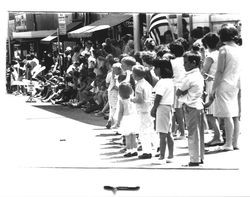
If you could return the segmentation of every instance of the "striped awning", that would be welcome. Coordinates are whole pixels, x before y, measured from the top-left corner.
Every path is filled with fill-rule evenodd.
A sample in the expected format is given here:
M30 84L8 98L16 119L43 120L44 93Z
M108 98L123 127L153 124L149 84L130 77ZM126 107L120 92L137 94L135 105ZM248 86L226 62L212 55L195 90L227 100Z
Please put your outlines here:
M69 24L66 26L66 28L67 32L71 31L75 29L81 25L83 23L81 22L73 22ZM48 42L46 43L53 41L56 37L57 39L57 31L54 31L52 34L42 39L41 38L41 42L46 42L44 43Z
M54 33L57 30L42 30L40 31L35 31L19 32L13 32L13 39L23 39L38 38L43 38L48 36Z
M56 36L52 36L50 35L40 40L43 42L50 42L56 38L58 37Z
M125 14L110 14L88 25L71 32L68 33L69 37L79 38L84 37L89 37L91 36L93 32L109 28L117 25L131 18L132 16L133 15Z

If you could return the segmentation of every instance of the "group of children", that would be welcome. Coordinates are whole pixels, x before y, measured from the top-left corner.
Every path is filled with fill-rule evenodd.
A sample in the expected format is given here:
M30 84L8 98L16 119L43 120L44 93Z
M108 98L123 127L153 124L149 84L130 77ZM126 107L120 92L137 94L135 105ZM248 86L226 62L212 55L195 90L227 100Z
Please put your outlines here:
M128 157L137 156L137 134L142 147L142 154L137 157L140 159L145 159L152 158L154 150L159 146L159 160L165 159L166 144L168 148L167 162L170 162L174 155L174 140L172 134L172 124L174 99L178 99L183 103L186 116L186 122L189 132L188 139L190 158L189 166L196 166L203 162L204 152L204 130L202 126L202 122L203 104L202 97L204 85L204 80L199 69L200 61L200 55L191 51L184 54L184 65L179 65L184 67L186 71L186 77L183 78L183 82L176 91L176 98L175 95L175 88L173 80L174 74L170 60L165 57L153 59L152 63L154 73L158 80L154 88L145 78L146 72L146 68L134 61L134 66L131 59L126 58L121 61L121 66L123 70L127 71L127 75L132 77L136 83L134 90L130 82L126 79L119 84L118 89L118 98L116 123L119 127L120 133L125 136L126 150L124 157Z
M219 42L219 38L213 33L207 33L200 41L198 40L188 49L185 39L179 38L166 46L160 47L157 51L153 41L149 39L145 41L145 46L144 51L134 54L122 54L118 57L114 57L111 53L105 57L100 55L95 57L86 51L75 60L70 66L65 69L65 75L61 76L60 68L52 67L52 71L47 74L43 77L38 75L36 78L40 85L36 87L35 97L40 97L43 102L51 102L54 104L62 104L74 107L83 107L86 113L90 113L99 110L95 115L102 116L108 111L106 129L113 129L123 136L125 144L125 148L120 151L124 152L124 157L131 157L138 156L139 159L150 159L159 151L159 160L165 160L166 146L168 150L167 162L171 162L174 157L174 140L173 135L180 133L179 139L186 139L185 132L186 128L188 131L188 148L190 157L190 161L186 166L198 166L204 162L204 133L205 121L204 108L208 113L208 119L211 127L214 131L214 138L206 145L215 145L223 142L220 126L217 118L213 116L213 104L214 96L211 92L212 83L216 72L217 56L216 48ZM138 142L140 142L142 150L140 155L138 155ZM200 44L201 42L208 49L207 53ZM206 91L208 94L205 100L204 96Z

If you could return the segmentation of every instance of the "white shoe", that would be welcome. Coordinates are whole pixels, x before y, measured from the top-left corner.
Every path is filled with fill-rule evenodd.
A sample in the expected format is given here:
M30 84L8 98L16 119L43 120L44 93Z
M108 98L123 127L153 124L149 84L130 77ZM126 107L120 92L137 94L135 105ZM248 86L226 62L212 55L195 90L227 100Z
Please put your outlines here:
M184 136L178 136L180 137L175 137L174 140L185 140L187 138Z
M233 151L233 149L234 151L233 146L229 146L223 145L222 147L221 145L218 149L218 151Z

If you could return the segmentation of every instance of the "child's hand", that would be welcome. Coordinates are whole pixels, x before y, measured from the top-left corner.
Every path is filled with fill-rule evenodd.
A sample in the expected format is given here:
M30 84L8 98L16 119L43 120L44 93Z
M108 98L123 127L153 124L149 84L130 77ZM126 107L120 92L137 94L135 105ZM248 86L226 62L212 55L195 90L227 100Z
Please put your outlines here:
M151 110L150 115L151 113L151 116L155 118L156 116L156 112L157 110L154 106Z
M178 97L184 95L188 93L188 90L183 91L179 89L176 91L176 96Z
M204 104L204 108L208 108L213 102L214 100L214 96L212 95L210 95L209 100L208 102Z

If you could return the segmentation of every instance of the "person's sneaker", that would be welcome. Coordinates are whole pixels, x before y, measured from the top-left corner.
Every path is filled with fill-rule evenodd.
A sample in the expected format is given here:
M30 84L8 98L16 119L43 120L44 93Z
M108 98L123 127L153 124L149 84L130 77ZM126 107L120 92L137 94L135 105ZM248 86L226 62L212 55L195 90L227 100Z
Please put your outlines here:
M159 160L164 160L164 157L163 157L159 155L158 161Z
M137 149L137 151L142 151L142 146L139 146Z
M160 157L160 154L158 153L154 155L156 156L154 157Z
M125 154L124 153L124 157L131 157L133 155L129 152Z
M125 153L126 152L126 148L122 149L121 148L120 153Z
M140 159L148 159L152 158L152 154L148 153L144 153L141 155L137 157Z
M96 113L95 114L96 117L101 117L105 115L105 113L101 111L100 111Z
M229 151L233 151L234 150L232 146L228 146L222 145L224 146L220 146L218 149L218 151L223 152Z
M199 166L200 163L198 162L190 162L186 165L183 165L183 167L195 167Z
M111 128L111 121L108 121L106 125L106 128L109 129Z
M214 146L223 145L223 139L213 139L207 143L205 143L205 146L209 147L210 146Z
M130 155L132 156L138 156L138 154L139 153L135 152Z

